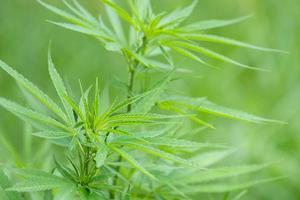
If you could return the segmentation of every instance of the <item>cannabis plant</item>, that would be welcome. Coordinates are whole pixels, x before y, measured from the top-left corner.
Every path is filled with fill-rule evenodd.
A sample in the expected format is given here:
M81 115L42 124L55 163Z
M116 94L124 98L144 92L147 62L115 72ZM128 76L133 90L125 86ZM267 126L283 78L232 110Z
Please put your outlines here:
M52 169L47 171L30 167L9 169L3 166L0 176L0 197L5 200L38 199L56 200L85 199L116 199L120 200L131 199L206 199L210 196L217 198L221 195L211 196L216 193L224 194L226 199L239 199L244 193L244 189L274 179L250 180L242 182L234 177L264 169L269 164L215 167L214 165L232 154L235 150L223 144L208 143L196 140L196 135L205 128L215 128L212 124L201 118L205 115L217 116L257 123L278 122L221 106L201 97L194 98L176 94L168 86L182 74L190 71L173 60L175 54L197 61L200 67L205 66L214 67L204 59L211 58L249 69L264 70L241 63L205 47L204 42L243 47L263 51L278 52L282 51L255 46L231 39L204 33L209 29L218 28L240 22L248 18L248 16L229 20L210 20L187 24L186 20L195 8L197 1L193 1L189 6L170 12L162 12L157 14L153 11L149 0L126 0L126 8L111 0L101 0L107 15L96 17L75 1L63 1L68 11L63 10L41 1L37 1L46 8L64 18L65 22L50 22L64 28L92 36L107 50L123 56L128 73L127 93L115 98L110 97L109 88L101 87L97 78L93 86L85 87L79 82L80 96L76 98L73 91L68 89L53 63L49 47L48 66L50 76L60 102L57 102L22 75L4 62L0 60L0 68L16 80L28 100L27 107L4 98L0 98L0 105L33 127L31 134L57 145L62 151L56 153L52 159ZM149 77L150 72L156 75L155 79ZM44 157L40 162L49 158Z

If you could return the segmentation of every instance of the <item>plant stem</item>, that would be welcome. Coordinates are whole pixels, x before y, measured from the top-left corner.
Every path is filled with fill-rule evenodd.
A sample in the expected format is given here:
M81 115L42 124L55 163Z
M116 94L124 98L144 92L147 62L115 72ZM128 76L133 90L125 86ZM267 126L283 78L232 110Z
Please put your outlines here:
M127 97L128 99L132 97L132 95L134 87L136 70L140 64L140 62L139 61L135 59L132 63L128 60L127 59L129 75L128 82L128 92ZM136 53L139 54L143 55L145 52L147 45L147 38L145 37L143 37L141 46L136 50ZM115 176L113 179L113 183L112 181L113 186L116 186L118 183L118 176ZM110 199L114 199L115 197L115 193L112 191L110 191L109 194ZM132 104L128 104L127 109L127 113L131 112L132 108ZM122 161L122 157L120 156L119 155L117 161L118 163ZM117 166L116 169L117 172L120 172L121 168L121 166Z
M134 85L135 69L130 69L129 75L129 79L128 83L129 81L128 90L128 95L127 97L128 99L131 98L133 90ZM127 112L128 114L131 110L132 106L130 103L127 107Z
M129 71L128 88L128 93L127 97L128 99L132 97L132 94L134 85L135 69L136 68L130 68L129 66ZM114 176L112 184L115 186L116 186L118 182L118 176ZM114 199L115 197L115 193L112 191L109 192L110 199ZM127 113L131 112L132 106L130 103L127 107ZM117 161L118 163L122 161L122 157L120 156L119 155ZM117 166L116 169L117 172L120 172L121 167L119 166Z

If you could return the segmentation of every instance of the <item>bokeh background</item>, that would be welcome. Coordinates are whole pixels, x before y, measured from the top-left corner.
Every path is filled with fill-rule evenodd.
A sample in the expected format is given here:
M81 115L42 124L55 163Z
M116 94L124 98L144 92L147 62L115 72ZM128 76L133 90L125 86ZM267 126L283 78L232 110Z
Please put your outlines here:
M275 162L270 167L262 172L259 176L264 177L284 177L284 179L251 188L243 199L278 200L300 200L300 66L300 0L200 0L191 20L202 20L214 18L224 19L251 14L255 16L241 24L210 31L210 32L260 45L290 51L289 55L256 52L239 48L224 47L216 46L217 50L222 51L225 55L230 56L250 65L268 68L270 72L261 72L246 70L219 62L213 63L221 68L217 70L209 69L196 63L185 60L178 61L194 70L197 76L185 75L180 91L193 96L205 96L217 103L260 115L285 121L287 125L270 124L266 125L257 125L221 119L213 119L218 130L205 131L200 137L214 141L230 144L238 149L234 157L228 158L227 162L241 163L262 163ZM85 85L93 82L97 76L105 83L114 79L126 80L126 70L123 66L123 61L118 55L107 52L92 38L59 28L45 21L49 19L59 19L55 15L47 11L34 0L0 0L0 58L14 67L51 94L55 94L47 72L47 51L49 40L52 40L52 52L54 61L58 69L71 86L76 85L79 77ZM0 163L10 162L14 163L19 158L19 166L26 159L31 160L32 165L45 165L46 161L34 161L31 155L27 151L27 159L19 155L25 155L26 148L23 143L28 137L24 133L24 124L0 107ZM22 94L13 80L1 71L0 76L0 95L13 99L22 101ZM188 4L191 0L152 0L155 10L170 10L182 5ZM42 149L46 145L35 138L33 142L39 157L43 155ZM82 2L94 12L98 10L99 3L95 0L91 0ZM53 4L61 5L60 0L52 0Z

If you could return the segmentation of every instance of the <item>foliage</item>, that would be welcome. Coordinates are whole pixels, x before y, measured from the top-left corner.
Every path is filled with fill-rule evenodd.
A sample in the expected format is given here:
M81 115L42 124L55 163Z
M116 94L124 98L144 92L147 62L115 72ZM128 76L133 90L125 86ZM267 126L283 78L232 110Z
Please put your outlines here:
M195 130L185 128L184 123L196 122L200 127L214 128L213 125L199 117L198 113L203 113L257 123L278 122L217 105L204 98L194 98L169 94L168 86L174 79L174 75L186 70L176 65L172 57L172 51L205 65L210 66L201 56L223 61L245 68L261 70L261 69L243 64L202 46L198 41L230 45L265 51L278 52L282 51L259 47L227 38L202 33L208 29L217 28L240 22L249 17L226 20L212 20L188 24L184 23L191 14L198 1L193 1L191 5L168 13L155 14L149 1L127 0L130 13L113 1L102 0L111 25L107 25L102 17L96 18L75 1L71 2L63 1L70 12L65 11L40 1L43 6L64 18L69 22L51 22L62 27L93 36L108 50L121 54L126 61L129 75L128 84L128 93L122 100L107 104L107 99L111 99L105 89L101 89L98 82L84 90L80 82L81 96L75 101L54 65L49 50L48 61L48 71L61 103L58 103L22 75L1 60L0 67L18 82L26 94L43 106L44 110L26 107L4 98L0 98L0 105L35 128L32 134L61 146L66 152L61 160L54 157L55 168L50 172L30 169L16 170L14 174L20 175L24 180L12 186L2 185L6 182L1 180L0 197L8 199L10 194L16 195L15 199L22 199L18 192L41 192L45 199L192 199L199 194L227 193L247 188L257 184L274 180L272 179L245 181L234 181L235 177L264 169L267 165L254 165L215 167L210 167L229 156L235 151L226 145L207 143L202 143L185 139L189 135L197 134ZM163 71L163 78L142 91L136 84L136 76L144 71ZM236 195L237 199L244 193L240 193ZM9 178L4 172L2 177Z

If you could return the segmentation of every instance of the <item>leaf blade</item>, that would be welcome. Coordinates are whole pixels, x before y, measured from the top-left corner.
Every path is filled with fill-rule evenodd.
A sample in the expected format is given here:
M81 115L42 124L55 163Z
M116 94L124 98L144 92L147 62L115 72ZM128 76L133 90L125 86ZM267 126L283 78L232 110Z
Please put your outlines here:
M9 111L22 119L25 119L20 116L26 117L24 118L28 119L33 120L33 127L34 126L38 128L42 128L41 127L34 123L34 122L38 122L41 125L48 125L52 127L54 127L67 131L71 131L70 129L61 123L47 116L29 109L22 106L6 99L2 98L0 98L0 105Z
M183 28L183 30L187 32L194 31L198 31L211 29L218 28L231 25L238 23L239 23L248 19L253 16L251 15L247 15L249 16L245 16L237 18L226 20L212 20L202 21L192 24L188 25Z
M66 88L62 79L55 67L51 56L50 46L49 45L48 56L48 70L53 84L62 103L68 116L69 120L71 120L71 122L74 122L74 117L73 113L72 108L66 101L64 98L64 96L68 95Z
M216 43L221 44L229 45L234 46L247 48L256 50L260 51L271 52L284 53L288 53L288 52L276 49L269 48L257 46L255 45L243 42L229 38L224 37L215 35L205 34L185 34L184 36L190 39L204 41Z
M18 82L29 92L38 100L44 105L51 111L59 117L65 122L68 122L67 118L63 111L61 109L48 95L43 92L36 86L28 80L22 75L18 73L18 72L2 61L0 59L0 67Z

